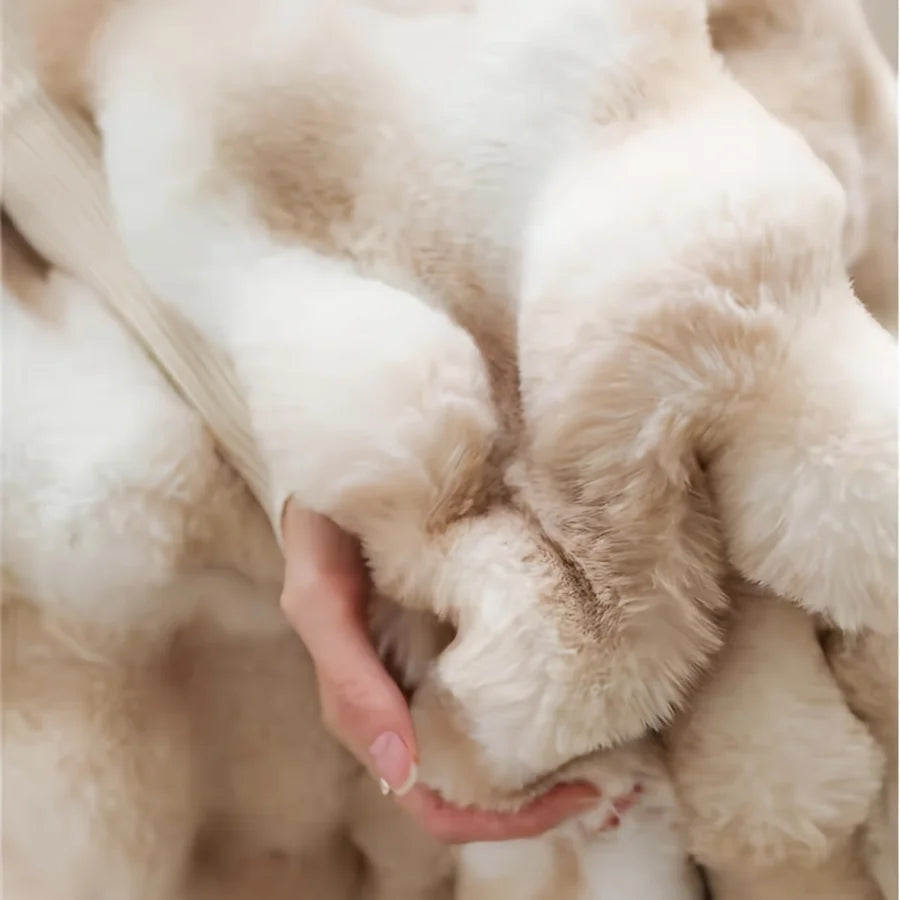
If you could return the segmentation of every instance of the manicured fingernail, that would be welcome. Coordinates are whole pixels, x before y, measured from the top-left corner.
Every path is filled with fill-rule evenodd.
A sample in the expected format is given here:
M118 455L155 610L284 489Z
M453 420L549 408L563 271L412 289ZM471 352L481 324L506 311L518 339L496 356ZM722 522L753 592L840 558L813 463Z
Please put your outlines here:
M375 769L381 780L382 794L386 786L398 796L406 795L415 784L417 777L417 768L408 749L399 736L391 732L386 732L378 736L368 749L374 763Z

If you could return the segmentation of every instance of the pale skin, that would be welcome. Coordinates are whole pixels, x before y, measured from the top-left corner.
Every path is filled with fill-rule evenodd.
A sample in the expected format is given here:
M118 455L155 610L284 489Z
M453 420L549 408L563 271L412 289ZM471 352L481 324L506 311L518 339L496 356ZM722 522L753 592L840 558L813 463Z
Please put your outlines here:
M391 786L398 803L433 837L451 844L531 837L543 833L565 819L585 811L597 802L598 790L590 784L561 784L513 814L453 806L422 785L413 784L418 750L411 718L405 698L378 658L367 631L365 617L368 576L357 541L325 517L307 511L291 500L286 505L283 520L284 551L286 560L282 610L312 655L316 670L324 718L329 729L363 765Z

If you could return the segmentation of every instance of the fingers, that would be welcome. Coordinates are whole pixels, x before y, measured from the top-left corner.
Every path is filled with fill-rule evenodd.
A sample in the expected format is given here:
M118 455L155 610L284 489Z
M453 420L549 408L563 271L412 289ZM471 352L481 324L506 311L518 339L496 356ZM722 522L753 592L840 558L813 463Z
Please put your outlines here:
M367 767L391 786L401 805L433 836L446 844L495 841L536 836L595 805L599 793L592 784L561 784L513 814L452 806L435 792L415 785L417 750L410 713L402 693L382 665L370 640L365 615L368 575L357 542L327 518L298 509L290 500L286 507L283 525L286 566L281 608L308 649L316 669L324 719L331 732Z
M286 572L281 608L311 654L316 669L323 715L327 727L362 763L386 781L395 792L404 793L415 780L416 745L410 713L402 693L382 665L372 645L365 620L365 601L368 585L367 573L357 543L325 517L291 509L291 502L285 512L284 529Z
M383 778L395 792L401 793L408 789L415 778L415 758L416 746L412 722L404 696L380 663L361 624L344 622L330 631L317 632L309 646L315 662L324 719L329 730L351 750L363 764Z
M599 798L599 790L589 783L571 783L558 785L518 811L505 813L453 806L445 801L436 793L420 786L398 801L419 823L422 827L440 841L451 844L517 839L538 836L566 819L584 812L593 807Z

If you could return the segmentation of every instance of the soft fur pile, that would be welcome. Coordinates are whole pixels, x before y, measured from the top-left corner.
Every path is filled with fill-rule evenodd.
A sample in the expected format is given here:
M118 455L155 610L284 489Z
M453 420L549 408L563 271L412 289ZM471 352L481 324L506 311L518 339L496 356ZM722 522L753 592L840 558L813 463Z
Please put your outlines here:
M511 808L550 782L587 776L605 792L600 808L533 841L464 848L455 859L457 899L689 900L700 895L689 853L707 868L718 900L887 897L896 891L896 343L853 296L848 269L868 307L892 329L896 304L896 143L892 80L852 2L699 3L692 0L486 0L451 3L31 0L35 45L48 86L91 116L101 131L112 199L132 260L157 293L233 360L272 485L271 521L291 494L361 536L379 595L375 632L414 690L423 779L453 801ZM311 667L277 613L279 557L265 517L214 448L198 421L86 290L10 244L4 279L4 343L10 376L4 435L4 856L11 895L44 898L344 897L425 898L447 890L454 860L408 824L320 728ZM822 89L837 65L853 85L845 94Z

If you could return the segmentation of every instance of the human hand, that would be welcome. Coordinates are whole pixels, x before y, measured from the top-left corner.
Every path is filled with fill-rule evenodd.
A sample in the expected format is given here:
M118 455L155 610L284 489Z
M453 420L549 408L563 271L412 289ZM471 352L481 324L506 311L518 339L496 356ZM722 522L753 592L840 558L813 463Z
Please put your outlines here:
M327 727L360 761L392 790L400 804L434 837L446 843L504 840L538 835L571 816L585 811L597 801L598 791L590 784L569 784L557 786L513 814L452 806L426 787L415 784L417 773L417 747L411 716L403 694L383 666L371 642L366 620L366 601L370 582L358 542L326 517L303 510L291 499L286 506L283 521L284 547L286 562L281 608L307 648L315 665L323 715Z

